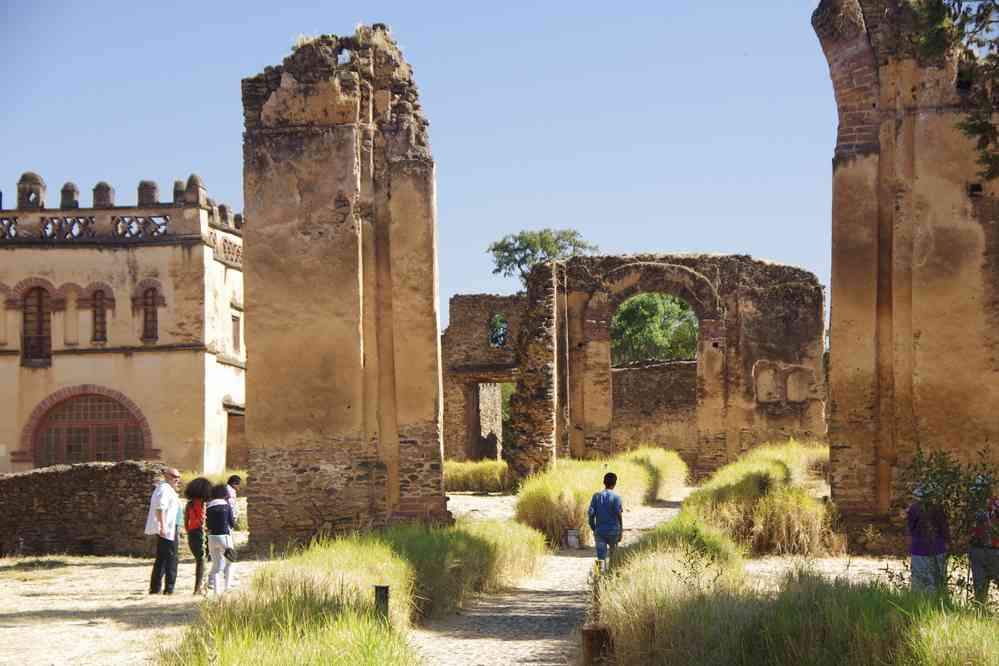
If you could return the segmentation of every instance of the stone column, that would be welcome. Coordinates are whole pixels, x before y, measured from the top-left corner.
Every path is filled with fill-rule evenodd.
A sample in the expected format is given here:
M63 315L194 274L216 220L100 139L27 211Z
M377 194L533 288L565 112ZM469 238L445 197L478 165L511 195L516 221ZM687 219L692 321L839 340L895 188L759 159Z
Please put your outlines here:
M556 285L553 264L540 264L531 271L528 287L528 301L518 338L518 356L517 389L511 399L511 436L504 441L503 456L516 476L522 478L545 469L556 461L557 365L556 312Z

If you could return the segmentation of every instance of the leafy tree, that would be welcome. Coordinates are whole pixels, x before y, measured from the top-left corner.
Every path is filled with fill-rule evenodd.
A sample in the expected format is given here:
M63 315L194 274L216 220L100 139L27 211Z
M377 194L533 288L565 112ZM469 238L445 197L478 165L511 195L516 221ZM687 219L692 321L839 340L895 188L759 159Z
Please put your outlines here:
M578 231L571 229L554 230L549 228L536 231L522 231L516 234L508 235L488 246L487 251L492 254L494 261L493 274L500 274L507 277L518 276L526 289L528 275L532 267L539 263L555 260L564 260L577 255L592 254L599 250L597 246L586 242Z
M657 293L642 293L627 299L618 309L611 321L611 341L612 365L618 366L640 361L657 360L661 361L694 359L696 355L698 328L697 316L686 302L676 297Z
M963 93L965 118L957 125L966 135L975 140L978 151L982 177L989 180L999 177L999 132L994 115L999 108L999 49L996 27L999 16L999 0L908 0L916 19L915 41L920 56L929 60L939 59L952 50L960 59L959 88Z

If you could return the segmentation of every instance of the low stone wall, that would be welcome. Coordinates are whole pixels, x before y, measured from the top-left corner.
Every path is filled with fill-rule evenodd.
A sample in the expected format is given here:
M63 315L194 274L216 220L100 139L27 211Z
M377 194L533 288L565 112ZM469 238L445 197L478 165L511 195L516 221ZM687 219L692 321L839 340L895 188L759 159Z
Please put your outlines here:
M93 463L53 466L0 477L0 555L22 554L35 555L58 553L108 555L149 555L153 551L144 531L150 496L166 467L162 463L126 461L118 463Z

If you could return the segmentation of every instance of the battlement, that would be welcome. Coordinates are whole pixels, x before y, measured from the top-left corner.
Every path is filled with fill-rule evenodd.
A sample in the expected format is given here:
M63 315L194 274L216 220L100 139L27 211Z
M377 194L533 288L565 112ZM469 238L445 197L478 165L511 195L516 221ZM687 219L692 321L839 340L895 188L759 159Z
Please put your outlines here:
M389 159L429 159L428 122L423 114L411 66L406 63L387 26L377 23L370 26L360 26L352 36L324 35L300 39L280 66L265 68L264 73L242 80L245 131L284 131L305 126L369 125L396 136L389 147Z
M228 206L217 204L210 198L200 177L193 173L186 181L178 180L174 182L172 202L160 202L158 186L154 181L142 180L137 187L137 204L133 206L116 206L114 188L103 180L94 186L92 204L89 208L80 206L79 187L70 181L61 188L59 208L46 208L47 187L43 178L34 172L25 172L17 183L17 209L0 209L0 245L52 243L101 244L160 242L187 237L211 238L210 229L226 232L238 237L242 235L243 216L232 214Z

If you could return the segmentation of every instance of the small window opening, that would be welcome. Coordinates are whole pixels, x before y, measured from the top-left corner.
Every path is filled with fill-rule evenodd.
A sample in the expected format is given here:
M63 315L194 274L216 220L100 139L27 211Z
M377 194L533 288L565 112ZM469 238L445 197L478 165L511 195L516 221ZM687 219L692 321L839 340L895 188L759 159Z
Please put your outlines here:
M47 363L51 356L51 315L48 292L40 286L32 289L25 295L24 302L22 336L22 353L24 361L43 362Z
M93 299L93 330L92 341L97 342L105 342L107 338L106 303L104 291L95 291Z
M350 52L346 50L340 50L337 55L337 64L342 65L349 64L350 60Z
M955 85L956 90L960 95L965 95L971 92L974 82L974 75L971 67L964 66L959 68L956 78Z
M238 354L240 352L241 346L240 340L241 338L241 322L240 318L236 316L232 316L232 345L234 352Z
M149 288L143 294L143 341L154 341L158 339L157 289L153 288Z
M984 189L982 184L978 183L973 183L968 186L968 193L969 197L980 197L984 195Z
M501 313L497 313L490 318L488 326L488 337L491 348L501 348L506 346L508 339L508 330L509 328L508 321L505 315Z

